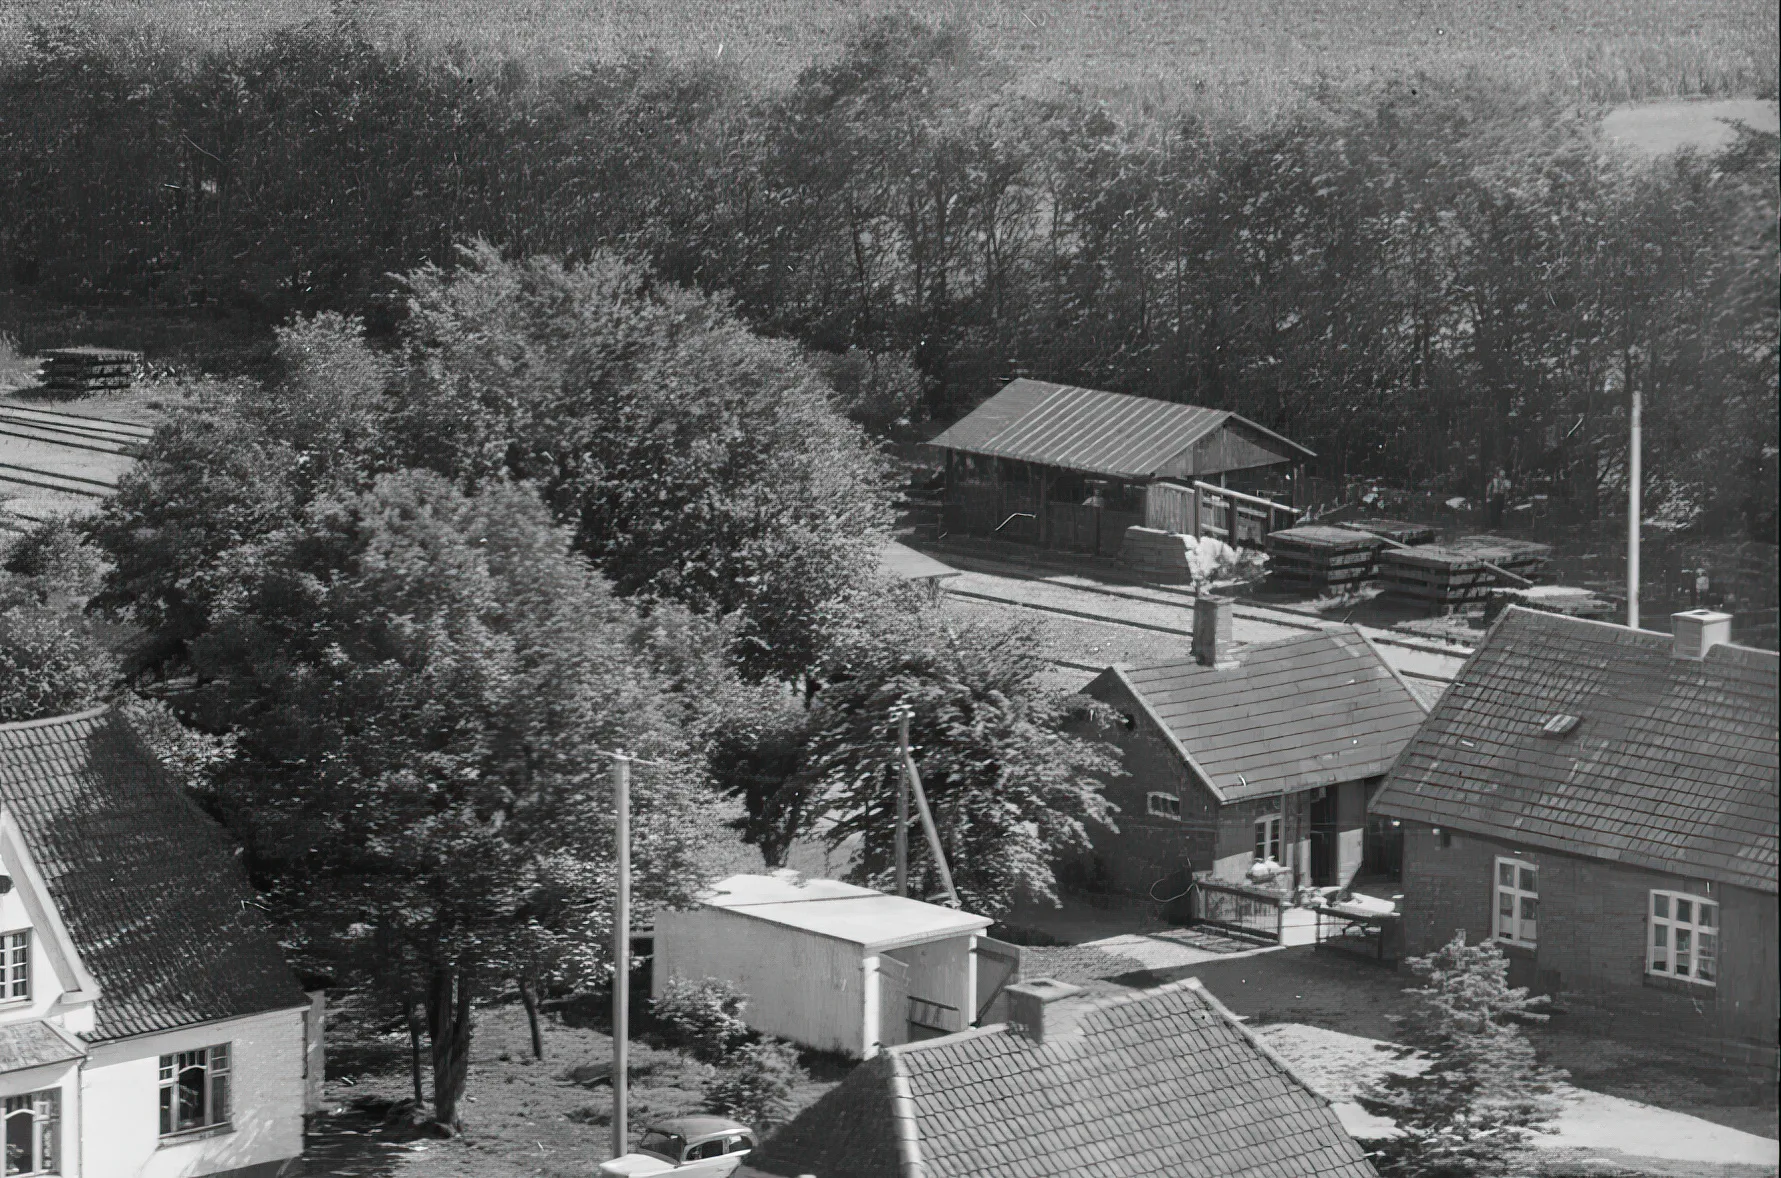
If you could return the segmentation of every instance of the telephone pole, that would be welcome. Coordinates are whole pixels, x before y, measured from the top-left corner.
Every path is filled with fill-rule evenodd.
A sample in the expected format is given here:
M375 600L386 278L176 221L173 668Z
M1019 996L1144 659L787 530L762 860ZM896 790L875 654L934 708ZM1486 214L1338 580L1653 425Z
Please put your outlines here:
M909 735L911 711L906 705L897 710L900 756L897 769L896 822L894 841L894 874L896 894L900 897L907 896L909 799L909 774L910 754Z
M631 758L620 752L612 756L610 773L615 806L616 882L613 943L614 975L612 986L612 1061L611 1080L613 1092L612 1147L614 1158L628 1154L628 1042L630 883L629 793Z
M1630 441L1628 461L1629 501L1628 517L1627 594L1627 625L1636 630L1640 625L1640 535L1642 463L1642 394L1633 379L1629 364L1626 374L1631 399L1630 416Z

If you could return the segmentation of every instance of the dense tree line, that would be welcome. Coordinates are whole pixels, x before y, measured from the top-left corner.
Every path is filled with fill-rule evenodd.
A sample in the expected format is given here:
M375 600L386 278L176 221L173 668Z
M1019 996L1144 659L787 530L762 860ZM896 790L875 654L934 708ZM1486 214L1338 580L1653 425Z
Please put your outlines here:
M533 78L518 60L476 72L467 56L374 45L349 22L282 31L255 45L202 52L43 27L0 71L0 256L11 284L52 294L231 303L275 321L293 310L346 310L387 326L405 305L387 276L427 264L455 267L454 242L480 235L514 257L546 252L576 261L608 247L647 257L665 278L731 296L756 329L824 351L913 360L933 414L957 413L1013 371L1240 410L1304 441L1322 454L1325 475L1381 475L1474 493L1497 465L1592 504L1622 479L1628 381L1647 395L1648 471L1660 508L1772 536L1776 493L1776 138L1752 133L1721 157L1638 162L1604 152L1588 112L1541 94L1507 95L1461 80L1421 77L1318 100L1264 128L1159 120L1126 126L1085 100L1028 98L960 32L895 20L872 25L782 93L754 93L721 67L640 60Z

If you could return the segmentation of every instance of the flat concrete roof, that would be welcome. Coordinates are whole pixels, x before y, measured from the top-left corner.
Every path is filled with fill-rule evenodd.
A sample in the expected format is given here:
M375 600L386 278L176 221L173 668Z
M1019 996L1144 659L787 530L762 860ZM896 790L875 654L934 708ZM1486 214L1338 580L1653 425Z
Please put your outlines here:
M881 570L887 574L905 580L935 580L961 575L958 570L934 558L895 541L890 541L881 551Z
M718 882L700 899L708 906L854 944L870 953L980 932L994 922L989 918L907 898L891 896L866 888L827 879L798 880L784 875L736 875Z

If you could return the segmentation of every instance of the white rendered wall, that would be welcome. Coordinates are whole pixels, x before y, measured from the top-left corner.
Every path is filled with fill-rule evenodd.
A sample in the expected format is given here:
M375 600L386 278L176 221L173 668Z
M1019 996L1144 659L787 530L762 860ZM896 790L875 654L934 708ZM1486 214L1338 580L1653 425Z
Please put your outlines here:
M119 1041L94 1044L82 1078L82 1103L88 1130L82 1136L82 1178L190 1178L296 1157L303 1153L304 1067L304 1008L295 1008ZM163 1147L159 1137L158 1062L162 1054L221 1044L231 1045L232 1132L194 1138Z
M859 1058L872 1040L864 1038L862 951L859 946L716 908L704 907L689 911L661 911L656 917L652 987L658 997L670 976L696 982L708 977L733 982L749 996L744 1018L757 1031L808 1046Z

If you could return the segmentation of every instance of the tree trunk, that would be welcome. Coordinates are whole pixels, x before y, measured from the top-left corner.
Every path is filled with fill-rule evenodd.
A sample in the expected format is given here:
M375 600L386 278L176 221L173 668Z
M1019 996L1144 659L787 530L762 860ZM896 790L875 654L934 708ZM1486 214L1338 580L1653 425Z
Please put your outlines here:
M470 990L468 981L461 971L441 967L433 970L427 1001L433 1068L435 1121L455 1129L459 1127L458 1104L465 1091L471 1031Z
M541 1061L546 1058L539 1019L537 995L532 980L523 977L517 980L521 1001L527 1015L532 1049L535 1059Z
M422 1076L421 1051L422 1025L417 1013L416 1003L410 998L404 1001L404 1014L410 1042L410 1064L413 1095L417 1107L424 1107L425 1101Z

